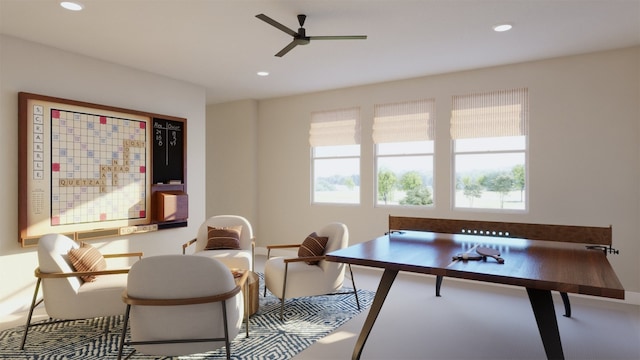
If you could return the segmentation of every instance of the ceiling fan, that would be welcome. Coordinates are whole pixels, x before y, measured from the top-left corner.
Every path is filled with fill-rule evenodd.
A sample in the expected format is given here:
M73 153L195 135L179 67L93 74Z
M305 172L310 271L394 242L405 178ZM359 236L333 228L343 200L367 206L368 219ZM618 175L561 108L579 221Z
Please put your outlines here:
M280 23L264 14L258 14L256 17L292 36L293 40L288 45L278 52L275 56L282 57L296 46L299 45L307 45L312 40L343 40L366 39L366 35L329 36L307 36L303 26L306 19L306 15L302 14L297 15L298 20L300 27L297 32Z

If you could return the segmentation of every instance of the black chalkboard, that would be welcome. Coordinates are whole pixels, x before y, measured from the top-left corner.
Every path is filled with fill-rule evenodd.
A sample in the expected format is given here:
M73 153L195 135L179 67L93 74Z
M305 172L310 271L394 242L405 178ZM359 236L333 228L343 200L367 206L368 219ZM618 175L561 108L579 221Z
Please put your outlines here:
M152 151L153 165L152 171L154 184L168 184L173 181L179 181L184 184L184 168L185 122L181 121L168 120L159 118L153 118L153 127L152 131L153 145Z

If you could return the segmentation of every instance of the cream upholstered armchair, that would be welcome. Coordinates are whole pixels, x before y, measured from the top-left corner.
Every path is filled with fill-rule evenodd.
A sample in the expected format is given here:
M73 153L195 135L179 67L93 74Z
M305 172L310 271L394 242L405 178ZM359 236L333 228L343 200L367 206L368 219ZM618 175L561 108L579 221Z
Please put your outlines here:
M214 258L178 254L148 257L135 263L129 272L127 288L121 298L127 305L118 353L118 360L122 357L124 345L132 345L134 349L127 358L137 351L149 355L177 356L205 352L226 346L227 359L230 359L230 341L237 336L241 326L244 310L243 295L232 274L226 266ZM130 341L125 341L129 322L130 324Z
M121 295L126 286L128 268L116 269L108 269L105 258L124 257L132 256L141 258L143 253L107 254L103 255L96 249L87 244L79 244L66 236L58 234L48 234L41 237L38 242L38 256L39 266L35 271L37 281L20 348L24 349L29 329L34 326L51 323L78 319L122 315L125 311L125 306L122 302ZM34 308L43 302L51 321L44 323L31 324ZM43 298L38 301L38 295L41 284L43 289Z
M360 306L356 287L350 264L344 264L326 261L323 254L347 247L349 238L348 229L345 224L335 222L327 225L318 231L311 234L301 244L267 245L268 254L265 264L265 297L267 289L281 300L280 318L283 319L284 305L286 299L307 296L335 294L343 285L345 274L345 270L348 266L358 310ZM270 257L272 249L298 248L298 256L289 258L283 257Z
M236 215L217 215L209 218L201 225L197 233L197 237L182 245L183 254L186 254L188 247L195 243L195 249L193 253L195 255L215 258L225 264L229 269L242 269L254 271L254 259L255 239L253 233L252 226L246 218Z

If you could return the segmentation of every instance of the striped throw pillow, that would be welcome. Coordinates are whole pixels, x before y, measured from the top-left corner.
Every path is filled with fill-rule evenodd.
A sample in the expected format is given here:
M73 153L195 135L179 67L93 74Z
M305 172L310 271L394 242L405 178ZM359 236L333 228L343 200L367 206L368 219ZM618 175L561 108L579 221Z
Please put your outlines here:
M319 256L323 255L328 241L328 237L321 237L319 236L314 232L308 235L299 248L298 253L298 257ZM318 264L318 261L306 261L306 263L310 265L314 265Z
M106 270L106 261L102 254L94 247L86 243L82 242L80 248L69 250L68 257L75 271L80 272ZM80 277L86 282L90 282L95 281L96 277L95 275Z
M208 227L208 240L206 245L205 250L231 249L240 250L240 237L242 229L242 226L232 226L230 227Z

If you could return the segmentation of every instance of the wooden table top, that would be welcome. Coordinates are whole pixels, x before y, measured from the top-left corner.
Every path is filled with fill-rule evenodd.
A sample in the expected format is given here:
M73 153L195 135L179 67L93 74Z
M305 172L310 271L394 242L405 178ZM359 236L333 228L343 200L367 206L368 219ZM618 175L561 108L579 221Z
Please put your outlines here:
M557 291L620 299L624 299L624 289L621 284L603 251L586 248L584 244L562 243L545 241L470 235L432 233L428 232L402 231L350 246L327 254L327 260L332 261L399 271L405 271L526 287L536 289ZM495 259L489 258L485 261L454 261L452 257L465 252L475 255L474 246L478 245L498 249L505 260L504 264L498 264Z

